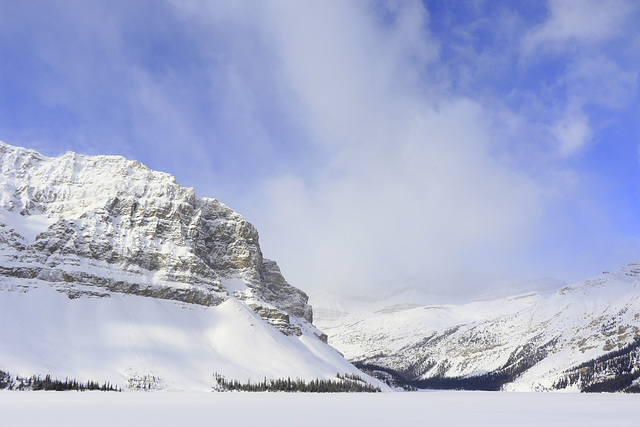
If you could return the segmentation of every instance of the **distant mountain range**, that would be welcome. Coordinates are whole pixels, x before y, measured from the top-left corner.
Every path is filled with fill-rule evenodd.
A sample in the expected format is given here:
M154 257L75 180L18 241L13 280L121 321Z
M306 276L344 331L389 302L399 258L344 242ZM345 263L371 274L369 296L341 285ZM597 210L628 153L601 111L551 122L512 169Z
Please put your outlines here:
M541 282L545 292L532 292L510 297L479 301L458 305L402 305L394 304L371 311L362 310L350 312L320 305L318 324L330 337L329 342L360 368L397 387L524 391L640 391L640 262L627 265L618 271L601 275L552 292L548 281Z
M256 229L237 213L215 199L196 197L193 189L179 186L171 175L151 170L135 161L115 156L87 156L69 152L53 159L30 150L0 143L0 385L33 375L61 380L106 381L119 388L208 389L236 379L239 383L290 378L305 382L316 379L344 383L361 373L325 342L327 337L311 324L313 313L306 294L287 283L275 262L262 257Z

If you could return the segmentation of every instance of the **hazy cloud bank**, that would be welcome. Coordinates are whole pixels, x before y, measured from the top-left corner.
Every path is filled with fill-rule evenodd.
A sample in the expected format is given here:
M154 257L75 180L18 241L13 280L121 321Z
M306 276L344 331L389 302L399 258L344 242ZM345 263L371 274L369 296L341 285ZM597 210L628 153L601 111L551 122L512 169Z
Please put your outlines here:
M195 186L199 194L217 197L257 224L266 256L277 260L291 283L309 291L326 286L363 288L412 283L436 292L467 294L502 278L558 275L570 281L639 256L638 201L638 81L640 34L635 27L640 11L632 1L469 2L409 1L249 1L82 2L68 1L0 5L0 54L14 61L0 73L4 97L0 105L0 138L56 154L68 149L91 153L122 154L176 175L181 184Z

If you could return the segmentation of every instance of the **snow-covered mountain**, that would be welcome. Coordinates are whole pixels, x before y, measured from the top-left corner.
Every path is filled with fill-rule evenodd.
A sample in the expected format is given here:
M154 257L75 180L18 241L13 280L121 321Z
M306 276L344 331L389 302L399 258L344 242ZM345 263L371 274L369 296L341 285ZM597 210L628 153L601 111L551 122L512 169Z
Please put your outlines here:
M312 310L305 293L287 284L276 263L262 257L256 229L237 213L215 199L196 197L193 189L179 186L171 175L151 170L139 163L116 156L85 156L70 152L54 159L29 150L0 143L0 370L15 375L45 375L82 380L104 380L123 387L140 385L172 389L210 389L214 373L242 381L270 378L335 379L336 373L361 374L326 342L326 336L312 325Z
M394 304L374 311L350 312L320 305L318 324L329 336L329 342L358 366L392 382L416 387L519 390L565 390L582 391L617 390L638 391L640 372L640 262L627 265L616 272L604 274L552 292L533 292L511 297L479 301L458 305L429 305L411 306ZM545 281L543 288L547 291L550 285Z
M326 342L328 337L312 324L313 314L307 295L287 283L275 262L262 258L256 229L239 215L215 199L196 197L193 189L180 187L171 176L117 156L86 156L70 153L54 159L0 142L0 387L6 371L14 376L47 375L61 379L107 381L122 388L209 389L217 384L216 376L254 382L267 378L336 379L336 374L362 374ZM433 305L434 297L409 286L388 296L358 294L334 299L331 293L316 296L318 324L329 336L329 342L357 365L392 383L425 388L470 388L516 390L640 390L640 262L567 287L548 279L518 286L536 291L503 298L505 288L496 288L475 302L457 305Z

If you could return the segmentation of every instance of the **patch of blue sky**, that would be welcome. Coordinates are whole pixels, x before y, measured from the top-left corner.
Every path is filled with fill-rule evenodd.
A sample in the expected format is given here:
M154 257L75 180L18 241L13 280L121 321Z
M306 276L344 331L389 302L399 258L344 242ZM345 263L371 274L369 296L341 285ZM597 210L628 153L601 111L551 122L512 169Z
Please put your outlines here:
M396 274L412 281L464 283L455 272L474 269L466 262L475 255L497 272L509 274L509 266L542 275L580 271L600 257L622 263L640 255L640 230L637 216L640 187L640 98L638 94L640 59L639 8L636 2L623 0L537 1L347 1L307 2L108 2L0 2L0 140L57 155L69 149L88 154L120 154L175 175L181 184L195 187L198 194L218 197L247 216L265 234L264 244L296 284L364 283ZM397 233L385 231L388 218L398 213L384 204L394 203L406 217ZM588 252L583 263L572 262L571 252ZM354 271L328 275L326 264ZM410 255L402 257L389 248L400 248ZM611 246L623 241L618 249L613 260ZM299 253L312 253L300 264ZM502 211L489 214L495 204Z

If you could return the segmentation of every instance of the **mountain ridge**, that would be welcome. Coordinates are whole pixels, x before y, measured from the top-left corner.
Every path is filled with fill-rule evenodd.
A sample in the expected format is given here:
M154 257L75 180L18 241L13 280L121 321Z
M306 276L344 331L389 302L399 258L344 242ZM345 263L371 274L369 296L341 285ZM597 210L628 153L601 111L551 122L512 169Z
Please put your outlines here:
M532 292L494 300L485 300L456 305L424 305L417 307L396 306L370 313L341 314L339 318L319 317L318 324L330 337L329 342L359 367L396 383L419 388L459 388L522 391L580 390L589 391L604 381L613 382L624 375L629 380L624 387L617 389L613 385L609 392L637 388L640 383L640 356L635 349L640 338L640 262L633 262L612 273L606 273L560 289L552 294ZM627 356L622 368L614 352L624 351ZM588 365L593 367L588 376L583 370ZM321 305L317 312L325 313Z
M251 299L256 296L276 305L287 314L312 321L312 311L305 293L290 286L282 276L276 262L263 258L259 247L257 230L237 213L215 199L196 197L193 189L180 187L171 175L150 170L138 162L115 156L85 156L70 152L58 158L48 158L32 150L21 149L4 144L0 148L3 160L0 171L3 177L3 193L0 205L3 219L21 219L23 224L31 225L32 241L19 232L29 226L6 230L4 246L16 248L14 252L4 249L1 274L26 278L37 278L59 284L79 282L116 292L132 293L205 305L217 305L229 298L229 293L223 283L238 280L246 284L247 289L235 289L238 297ZM44 230L32 230L38 224L46 226ZM108 276L119 276L121 280L109 280Z
M181 389L209 389L215 384L214 373L242 381L298 377L302 380L335 379L337 375L363 375L338 353L326 343L326 335L312 325L313 313L306 294L286 282L276 262L262 257L257 230L244 218L214 198L197 197L193 189L180 186L170 174L151 170L138 162L118 156L88 156L69 152L59 157L47 157L35 151L0 143L0 321L0 370L17 375L50 375L54 378L74 377L80 381L106 380L121 387L132 387L154 377L154 388Z

